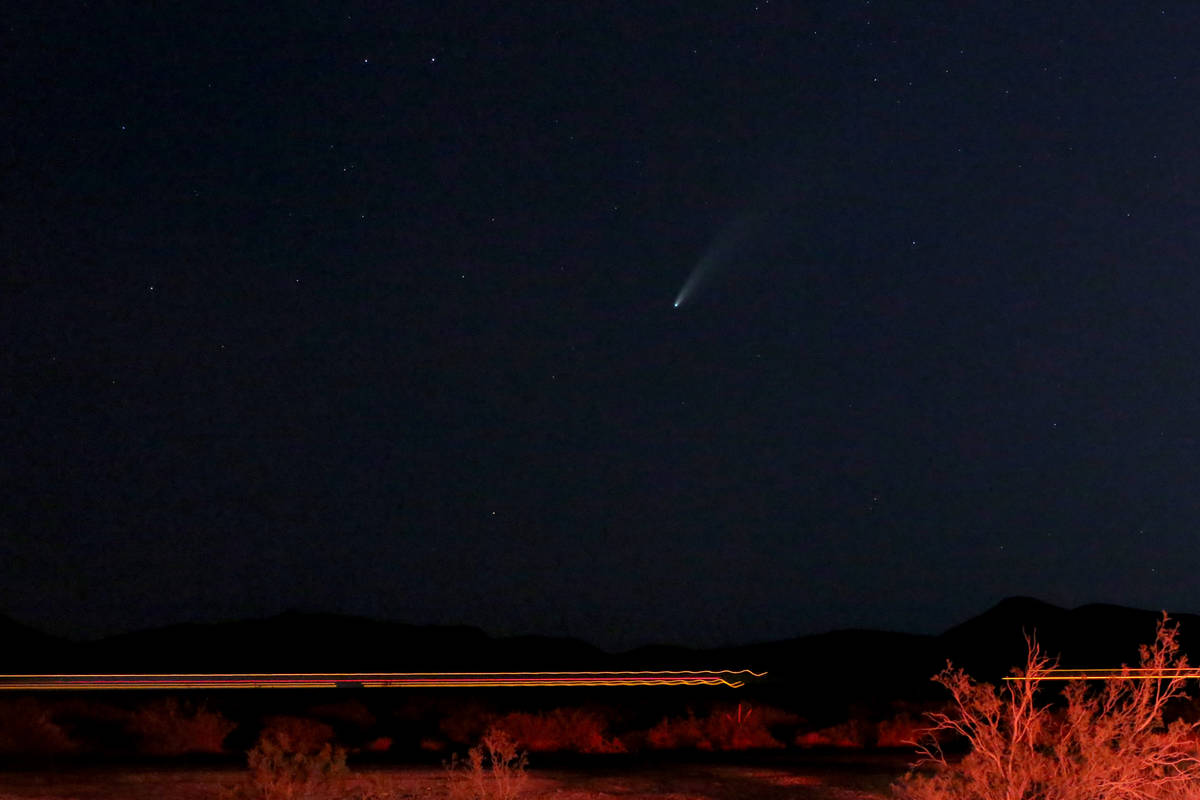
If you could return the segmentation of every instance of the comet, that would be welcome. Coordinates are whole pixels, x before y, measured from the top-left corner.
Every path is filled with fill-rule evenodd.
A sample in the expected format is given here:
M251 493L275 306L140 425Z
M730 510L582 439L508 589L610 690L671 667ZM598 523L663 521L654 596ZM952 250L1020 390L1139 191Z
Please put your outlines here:
M767 228L768 218L762 214L743 214L736 218L719 232L699 259L674 300L673 307L679 309L689 302L699 289L710 282L711 278L723 268L741 260L747 251L755 248Z

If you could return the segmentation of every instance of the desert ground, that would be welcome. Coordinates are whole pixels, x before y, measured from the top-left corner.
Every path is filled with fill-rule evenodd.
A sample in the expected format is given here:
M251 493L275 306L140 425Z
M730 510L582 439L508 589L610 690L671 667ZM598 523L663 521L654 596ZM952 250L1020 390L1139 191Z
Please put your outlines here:
M615 770L531 770L522 797L532 800L551 798L562 800L715 800L872 800L889 797L889 784L903 771L899 765L875 763L796 766L677 765ZM66 770L58 773L15 771L0 773L0 800L217 800L228 795L247 773L228 768L196 769L106 768ZM356 770L325 795L328 800L413 800L420 798L440 798L448 796L448 776L444 769L407 767Z

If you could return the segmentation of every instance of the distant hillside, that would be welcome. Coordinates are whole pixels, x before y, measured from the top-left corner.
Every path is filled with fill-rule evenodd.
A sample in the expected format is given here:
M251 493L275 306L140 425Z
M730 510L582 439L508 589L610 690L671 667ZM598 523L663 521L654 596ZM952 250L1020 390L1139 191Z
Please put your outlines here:
M4 616L0 614L0 672L15 672L28 671L32 672L51 671L72 660L74 647L70 642L41 632Z
M126 634L86 643L67 643L0 616L0 672L407 671L469 671L751 668L769 673L767 680L747 687L749 695L785 702L825 698L831 702L881 706L895 700L935 697L930 677L950 660L980 679L997 680L1025 660L1026 634L1035 632L1046 653L1060 657L1062 667L1113 667L1136 662L1138 645L1151 642L1159 612L1106 605L1090 605L1068 610L1029 598L1011 598L937 636L863 630L847 630L742 646L703 650L655 645L613 655L576 639L531 636L498 638L471 627L414 625L327 614L286 613L266 619L207 624L184 624ZM1200 616L1181 614L1172 617L1181 624L1182 642L1194 663L1200 653Z
M1026 634L1034 635L1044 653L1058 659L1061 667L1113 667L1137 663L1139 645L1151 643L1162 613L1104 604L1093 604L1067 610L1029 598L1009 598L982 614L950 629L938 637L940 653L978 678L994 680L1003 677L1014 666L1024 663L1027 649ZM1171 619L1180 625L1181 645L1194 664L1200 654L1200 616L1189 614L1172 614Z

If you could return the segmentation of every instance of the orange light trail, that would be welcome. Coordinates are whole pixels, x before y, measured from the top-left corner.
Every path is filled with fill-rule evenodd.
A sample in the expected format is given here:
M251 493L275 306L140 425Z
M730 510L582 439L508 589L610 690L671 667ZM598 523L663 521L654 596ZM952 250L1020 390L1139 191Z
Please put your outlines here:
M767 674L744 670L662 671L525 672L373 673L186 673L138 674L0 674L0 690L36 691L74 690L270 689L394 688L590 687L611 686L708 686L744 687L746 679L763 678Z
M1060 681L1083 680L1127 680L1150 679L1193 679L1200 678L1200 667L1171 669L1151 668L1106 668L1084 669L1056 669L1044 671L1032 676L1009 676L1004 678L1005 681L1020 681L1041 680Z

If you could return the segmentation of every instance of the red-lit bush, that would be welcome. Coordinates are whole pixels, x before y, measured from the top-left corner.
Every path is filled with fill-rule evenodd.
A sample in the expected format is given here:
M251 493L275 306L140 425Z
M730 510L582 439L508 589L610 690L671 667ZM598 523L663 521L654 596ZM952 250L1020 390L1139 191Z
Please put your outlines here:
M0 755L53 755L74 752L79 747L54 719L49 708L33 698L0 699Z
M853 719L842 723L813 731L802 732L794 739L797 745L803 747L830 747L852 749L862 749L875 744L875 726L863 720Z
M781 748L783 744L773 736L766 725L772 714L758 712L749 705L741 704L735 707L715 710L706 717L697 719L690 711L686 718L667 718L661 721L646 734L646 744L655 749L743 750L754 749Z
M380 753L389 751L393 745L393 739L386 736L381 736L371 740L364 745L363 750L369 752Z
M454 709L439 722L439 729L451 742L459 744L470 744L479 741L495 722L498 715L481 704L467 703Z
M905 711L898 713L890 719L878 722L875 746L883 748L913 748L922 737L928 727L927 722Z
M1153 645L1141 647L1142 675L1129 670L1100 682L1073 681L1064 687L1057 707L1042 696L1051 662L1031 639L1026 667L1000 689L974 680L949 666L935 678L953 697L950 711L931 714L931 733L952 733L968 746L968 754L959 761L947 760L936 738L924 742L922 770L914 770L896 786L899 795L908 800L1172 800L1200 797L1200 760L1194 737L1196 726L1179 720L1165 725L1164 711L1170 702L1184 697L1182 677L1165 677L1188 663L1178 650L1177 628L1163 618Z
M619 740L607 736L607 722L600 713L583 709L567 708L549 712L531 713L513 712L499 718L494 722L494 729L507 733L519 747L531 752L545 752L566 751L580 753L606 753L623 752L624 748Z
M224 795L229 800L301 800L329 797L337 784L347 775L345 750L329 743L334 731L328 726L303 718L279 716L269 718L255 745L247 754L249 773L244 781L225 790Z
M720 750L737 750L779 748L784 746L767 729L768 716L747 704L739 703L736 708L714 711L709 717L705 726L705 731L714 748Z
M311 753L319 751L324 745L332 743L335 734L332 727L324 723L302 717L286 716L273 716L265 719L264 728L260 735L259 741L284 742L288 749L298 752Z
M705 735L702 721L696 718L690 709L686 718L664 718L646 733L646 744L653 749L693 749L712 750L712 745Z
M248 765L250 769L250 783L242 788L243 800L299 800L326 794L335 781L346 774L345 751L326 742L315 749L312 748L312 739L299 745L282 726L264 730L255 747L248 754Z
M172 697L142 706L132 712L127 724L128 730L137 737L139 750L145 754L167 756L194 753L220 753L224 751L224 741L237 725L218 713L209 710L202 705L185 704Z
M320 720L329 721L335 724L343 724L355 726L362 729L371 728L376 722L375 715L361 702L350 700L336 703L331 703L315 706L308 709L307 716Z

